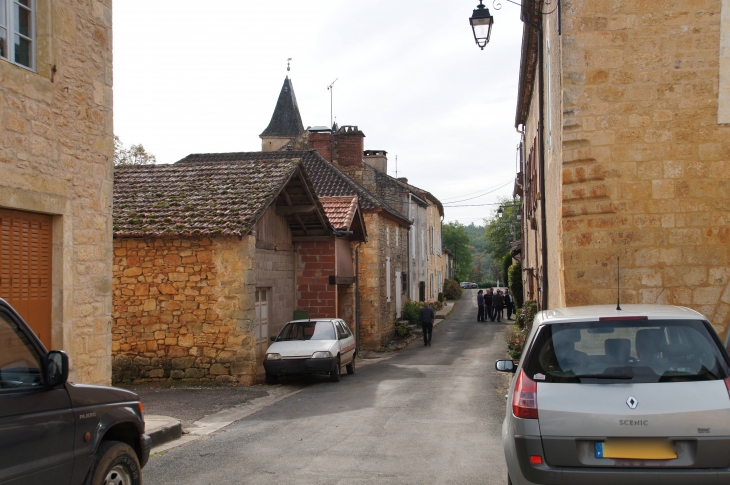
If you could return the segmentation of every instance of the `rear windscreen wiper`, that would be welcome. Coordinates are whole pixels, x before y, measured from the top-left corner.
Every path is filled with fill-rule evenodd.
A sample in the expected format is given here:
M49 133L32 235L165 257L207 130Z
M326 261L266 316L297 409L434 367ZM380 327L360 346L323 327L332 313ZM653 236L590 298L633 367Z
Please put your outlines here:
M634 377L633 374L583 374L579 375L573 376L577 378L604 379L631 379Z

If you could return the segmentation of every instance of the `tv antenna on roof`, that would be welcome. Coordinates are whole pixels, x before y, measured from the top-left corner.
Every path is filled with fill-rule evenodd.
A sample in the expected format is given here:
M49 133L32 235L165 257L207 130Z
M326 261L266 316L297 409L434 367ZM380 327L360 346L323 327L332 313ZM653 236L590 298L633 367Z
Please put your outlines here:
M333 114L333 87L336 82L338 78L327 87L327 90L330 91L331 97L331 118L330 127L332 127L334 123Z
M396 153L395 160L395 168L396 180L398 177L398 156Z
M290 71L290 63L292 60L292 58L288 58L287 61L287 73L291 72Z

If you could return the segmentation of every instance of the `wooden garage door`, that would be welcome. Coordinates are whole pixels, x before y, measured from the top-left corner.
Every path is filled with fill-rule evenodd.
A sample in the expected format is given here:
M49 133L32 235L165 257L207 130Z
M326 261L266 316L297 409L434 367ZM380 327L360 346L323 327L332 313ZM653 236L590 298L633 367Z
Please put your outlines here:
M52 275L52 217L46 215L0 209L0 297L6 299L26 321L40 338L47 348L51 349Z

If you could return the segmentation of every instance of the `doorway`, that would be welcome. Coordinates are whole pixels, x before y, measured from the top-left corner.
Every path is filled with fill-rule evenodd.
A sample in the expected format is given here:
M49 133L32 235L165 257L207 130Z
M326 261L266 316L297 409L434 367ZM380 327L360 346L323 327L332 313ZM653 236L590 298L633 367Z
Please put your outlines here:
M258 288L255 293L255 314L256 318L255 325L256 351L256 358L258 363L262 364L265 353L269 345L268 299L270 291L268 289Z
M421 302L425 302L426 298L426 286L425 282L421 281L423 282L419 282L419 301Z
M395 272L395 281L396 315L397 320L401 317L402 293L402 272Z

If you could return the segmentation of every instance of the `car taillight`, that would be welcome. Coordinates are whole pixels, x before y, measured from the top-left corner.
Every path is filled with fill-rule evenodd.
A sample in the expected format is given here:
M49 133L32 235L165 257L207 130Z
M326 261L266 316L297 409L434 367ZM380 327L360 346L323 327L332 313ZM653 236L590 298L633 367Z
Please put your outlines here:
M726 386L728 392L730 398L730 377L729 377L725 379L724 382Z
M536 382L528 378L522 369L518 375L512 402L513 413L515 417L527 419L538 419L538 413L536 391L537 386Z

